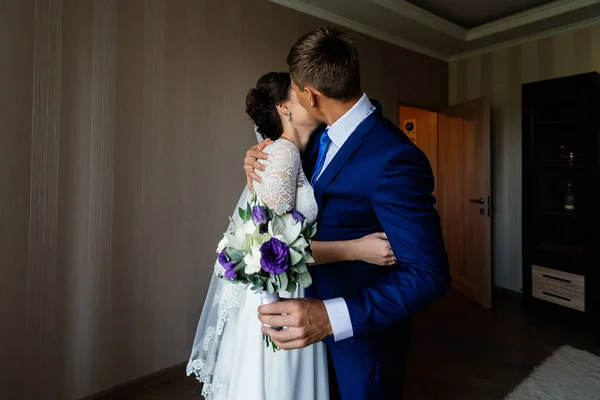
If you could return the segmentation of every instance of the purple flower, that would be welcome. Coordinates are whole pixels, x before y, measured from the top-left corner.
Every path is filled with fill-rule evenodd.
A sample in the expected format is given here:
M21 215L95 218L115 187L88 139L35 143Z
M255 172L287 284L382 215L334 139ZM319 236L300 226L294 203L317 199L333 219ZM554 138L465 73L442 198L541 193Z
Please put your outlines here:
M262 225L267 223L268 221L268 214L266 208L262 206L254 206L252 210L252 218L253 222L257 225Z
M285 272L290 266L290 253L288 245L276 238L271 238L270 240L262 244L260 248L261 256L261 265L263 270L274 275L279 275Z
M233 279L237 277L237 272L233 269L239 264L231 262L230 262L225 251L226 250L222 250L218 257L219 264L220 263L226 271L224 275L229 279Z
M291 212L291 214L296 221L301 223L305 223L304 222L306 218L305 217L302 213L297 210L293 209Z
M237 272L233 270L227 270L226 272L225 270L224 276L229 279L235 279L237 276Z

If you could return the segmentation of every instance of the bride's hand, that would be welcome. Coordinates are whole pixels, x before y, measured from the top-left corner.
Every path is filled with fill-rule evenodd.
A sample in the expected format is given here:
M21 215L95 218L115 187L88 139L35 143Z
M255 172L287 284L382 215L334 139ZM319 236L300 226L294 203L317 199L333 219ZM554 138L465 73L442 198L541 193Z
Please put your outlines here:
M397 261L394 255L386 234L382 232L378 232L363 237L359 239L354 240L354 245L355 259L371 264L382 266L391 266L397 264Z
M263 180L256 174L255 170L265 171L264 165L257 160L261 159L266 161L268 157L267 153L263 153L264 148L274 142L269 139L265 139L260 143L254 146L247 151L246 156L244 160L244 168L247 179L247 185L250 191L254 193L252 182L253 180L260 183Z

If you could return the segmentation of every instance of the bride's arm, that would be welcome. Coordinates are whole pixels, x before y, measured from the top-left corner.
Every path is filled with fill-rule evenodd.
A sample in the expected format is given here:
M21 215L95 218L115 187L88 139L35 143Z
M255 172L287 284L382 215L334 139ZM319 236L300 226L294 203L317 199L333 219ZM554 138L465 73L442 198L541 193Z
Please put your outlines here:
M315 265L332 263L346 261L363 261L370 264L385 266L390 266L396 264L396 260L393 254L392 250L385 233L375 233L356 240L325 242L317 241L311 241L311 247Z
M301 165L300 155L293 143L282 140L274 143L264 150L270 156L265 163L264 170L258 172L262 182L255 184L256 192L265 203L269 207L279 213L287 212L283 208L294 208L296 197L298 172Z
M292 143L284 141L277 141L267 149L270 157L266 163L264 172L260 172L262 182L256 185L256 192L271 209L278 210L282 206L295 208L298 171L301 165L300 156L298 151ZM396 264L390 245L384 233L375 233L359 239L346 241L328 242L312 241L311 247L316 264L324 264L345 261L362 261L372 264L386 266Z

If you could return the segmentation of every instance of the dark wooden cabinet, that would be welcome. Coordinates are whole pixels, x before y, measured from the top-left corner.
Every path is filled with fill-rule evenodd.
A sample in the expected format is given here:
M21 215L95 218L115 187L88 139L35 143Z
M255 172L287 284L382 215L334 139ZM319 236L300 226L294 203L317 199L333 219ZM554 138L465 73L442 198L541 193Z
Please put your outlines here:
M600 223L600 74L594 72L522 85L523 180L522 236L523 240L523 292L528 304L547 306L557 311L557 315L565 315L591 322L597 330L600 325L599 311L600 243L599 231Z

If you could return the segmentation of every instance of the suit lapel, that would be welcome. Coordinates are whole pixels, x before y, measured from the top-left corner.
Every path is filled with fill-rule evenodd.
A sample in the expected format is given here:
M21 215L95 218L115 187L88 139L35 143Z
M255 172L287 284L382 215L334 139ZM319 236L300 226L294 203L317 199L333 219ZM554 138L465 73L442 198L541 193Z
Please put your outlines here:
M375 124L377 120L378 111L376 110L365 119L356 129L342 146L317 181L315 187L315 198L320 209L321 209L323 197L327 189L331 183L337 176L346 163L349 161L352 156L363 143L363 136L367 134Z

